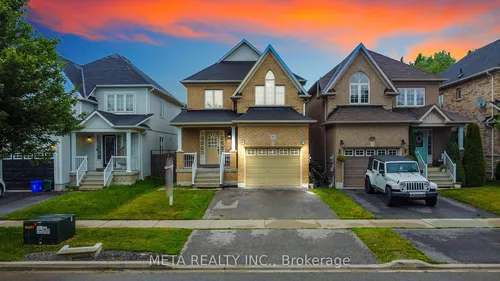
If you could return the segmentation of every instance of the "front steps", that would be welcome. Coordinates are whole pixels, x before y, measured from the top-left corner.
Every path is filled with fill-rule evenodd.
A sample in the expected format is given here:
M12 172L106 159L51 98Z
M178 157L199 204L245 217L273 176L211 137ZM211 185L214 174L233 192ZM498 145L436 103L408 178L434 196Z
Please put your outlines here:
M87 171L81 183L80 182L79 190L82 191L89 191L100 190L104 188L104 172L102 171Z
M428 180L429 180L437 184L439 189L440 188L452 188L453 186L453 182L447 172L441 172L438 167L429 167L428 170Z
M209 167L205 166L197 169L196 172L195 183L193 187L196 188L219 188L221 187L220 180L220 168L218 167Z

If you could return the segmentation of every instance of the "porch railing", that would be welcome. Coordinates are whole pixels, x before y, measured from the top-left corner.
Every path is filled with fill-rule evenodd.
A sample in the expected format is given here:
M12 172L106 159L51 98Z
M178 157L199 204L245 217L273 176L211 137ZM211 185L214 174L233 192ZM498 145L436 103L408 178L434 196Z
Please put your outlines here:
M75 156L75 165L74 169L78 169L84 160L86 156Z
M103 172L104 177L103 182L104 182L104 186L107 187L109 186L109 181L112 175L113 171L114 161L114 157L116 156L111 156L110 160L109 161L104 170L104 174Z
M193 165L196 158L196 153L184 153L184 168L191 168Z
M423 158L419 152L417 150L416 152L417 160L419 167L420 170L422 174L426 179L428 175L428 169L427 164L423 159Z
M80 187L80 184L84 177L86 172L88 171L88 165L87 156L77 156L76 159L78 162L79 163L80 163L76 171L76 186Z
M444 165L446 165L447 169L446 168L447 172L452 179L455 184L456 181L456 164L454 163L453 162L445 150L444 155Z
M225 160L226 158L224 153L222 153L220 159L220 184L222 185L224 180L224 176Z
M224 158L225 156L224 160L225 164L224 167L227 168L231 167L231 153L223 152Z
M197 157L196 153L194 153L193 162L192 166L191 164L192 174L192 183L194 186L195 182L196 175L197 169Z

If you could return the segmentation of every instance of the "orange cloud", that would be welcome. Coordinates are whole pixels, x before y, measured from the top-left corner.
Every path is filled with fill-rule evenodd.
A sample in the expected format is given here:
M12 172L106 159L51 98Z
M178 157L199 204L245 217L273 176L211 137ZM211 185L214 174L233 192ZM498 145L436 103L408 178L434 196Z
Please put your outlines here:
M31 0L30 4L33 12L30 16L32 20L58 32L78 35L91 40L117 40L138 41L154 44L159 42L144 34L145 32L176 37L219 41L232 43L247 35L257 35L287 37L313 43L316 47L326 48L337 46L346 51L351 49L361 41L372 48L386 38L398 36L440 34L450 28L473 27L495 28L483 23L481 19L490 12L500 10L500 1L434 1L430 0L414 1L371 1L283 0L277 1L257 0L253 1L233 0L215 0L211 1L197 0L174 1L166 0ZM419 44L426 52L433 50L438 51L447 46L454 48L462 56L463 48L449 44L441 44L440 39L433 39Z

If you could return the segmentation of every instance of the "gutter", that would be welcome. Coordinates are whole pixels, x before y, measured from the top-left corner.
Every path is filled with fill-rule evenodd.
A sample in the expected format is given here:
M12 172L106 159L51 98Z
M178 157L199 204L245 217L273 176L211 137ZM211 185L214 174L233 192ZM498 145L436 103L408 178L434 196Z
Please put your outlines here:
M172 100L176 103L181 106L185 106L185 104L181 102L174 97L169 93L167 93L161 90L156 88L151 84L121 84L119 85L95 85L94 89L92 91L89 96L93 94L96 89L100 87L118 88L143 87L150 87L154 89L152 90L156 90L160 92L166 96L168 98Z
M453 85L461 83L465 81L491 72L500 70L500 67L494 67L481 72L479 72L477 73L460 79L452 82L448 84L441 85L439 88L442 89L449 87Z
M494 136L495 126L492 126L491 129L491 176L492 180L494 177ZM491 103L493 106L494 98L494 77L490 72L488 69L486 72L487 75L491 77ZM494 114L493 112L494 108L492 105L491 110L491 118L487 121L494 118Z
M394 121L372 121L366 120L368 121L328 121L321 124L319 125L322 126L334 124L396 124L415 123L420 123L419 121L415 120Z

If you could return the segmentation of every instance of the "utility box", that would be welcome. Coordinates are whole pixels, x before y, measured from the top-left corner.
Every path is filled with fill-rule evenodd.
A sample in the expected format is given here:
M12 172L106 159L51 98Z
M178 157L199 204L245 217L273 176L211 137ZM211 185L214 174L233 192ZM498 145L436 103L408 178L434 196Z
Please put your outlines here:
M34 219L24 221L23 228L24 244L38 245L49 244L58 244L66 240L71 238L75 235L76 227L74 214L53 214L49 215L44 215Z

